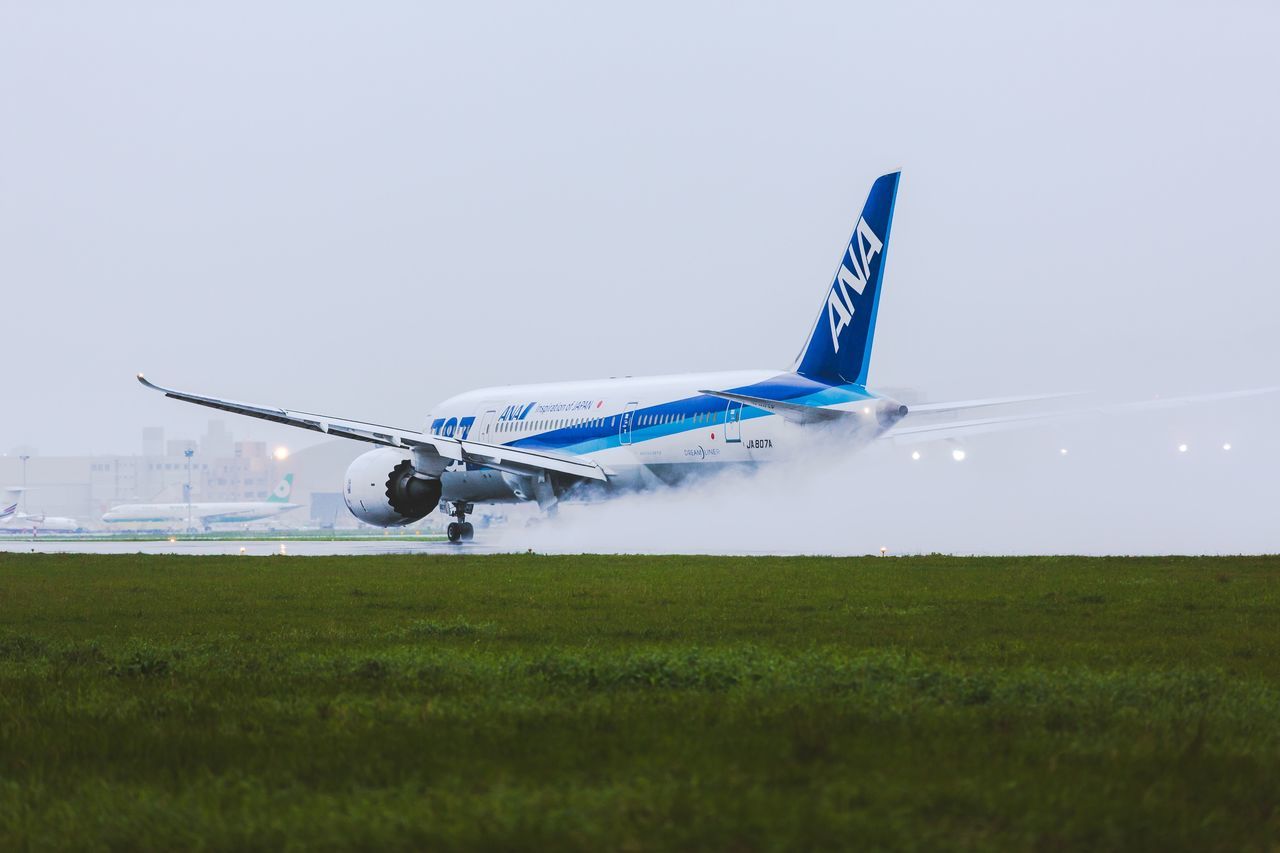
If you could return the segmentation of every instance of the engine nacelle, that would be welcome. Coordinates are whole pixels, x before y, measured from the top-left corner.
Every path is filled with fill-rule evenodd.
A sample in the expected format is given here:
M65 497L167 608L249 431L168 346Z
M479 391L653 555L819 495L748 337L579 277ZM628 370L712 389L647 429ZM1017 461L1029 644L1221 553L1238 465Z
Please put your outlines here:
M908 407L895 400L886 397L880 399L876 405L875 411L877 419L882 428L887 429L891 427L907 415L909 411Z
M438 506L443 491L440 479L417 477L411 459L403 452L390 448L383 448L360 455L347 469L344 498L351 513L363 522L380 527L404 526L422 519Z

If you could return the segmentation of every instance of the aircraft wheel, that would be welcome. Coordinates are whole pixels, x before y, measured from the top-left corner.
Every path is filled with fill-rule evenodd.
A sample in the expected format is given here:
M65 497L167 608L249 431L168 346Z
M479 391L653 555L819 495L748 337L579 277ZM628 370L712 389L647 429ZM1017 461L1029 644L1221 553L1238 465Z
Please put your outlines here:
M464 522L460 524L461 530L461 537L463 541L471 541L474 537L474 527L472 523L468 522Z
M457 543L463 538L462 525L457 522L450 522L447 527L446 531L448 540L452 543Z

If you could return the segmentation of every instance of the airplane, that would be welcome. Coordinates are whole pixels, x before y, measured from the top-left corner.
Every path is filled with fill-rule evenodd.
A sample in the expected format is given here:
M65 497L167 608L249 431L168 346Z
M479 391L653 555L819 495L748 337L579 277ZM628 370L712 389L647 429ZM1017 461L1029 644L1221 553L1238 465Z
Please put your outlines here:
M377 445L349 465L343 491L347 506L358 519L374 526L393 527L417 522L438 508L455 519L446 529L452 543L473 539L475 529L465 518L478 503L535 502L547 512L565 498L594 499L636 490L675 486L707 472L774 461L818 465L833 452L849 452L883 438L915 441L952 440L955 436L1034 424L1047 415L1010 415L957 420L962 411L1072 395L1046 394L908 405L868 388L873 339L900 173L894 171L875 180L821 302L817 317L791 369L763 369L481 388L443 400L416 430L224 399L163 388L138 374L138 382L177 400ZM1160 406L1270 391L1262 389L1158 402ZM917 424L904 423L910 414L923 416ZM953 419L930 423L931 414Z
M288 502L293 483L293 474L288 472L265 501L168 503L158 504L129 504L113 507L102 516L102 521L110 524L137 523L187 522L189 518L192 524L198 523L208 530L212 524L246 522L269 518L299 507L301 505Z
M50 516L46 514L33 515L18 510L19 504L16 502L0 508L0 532L13 533L29 532L36 534L42 530L48 532L77 532L81 529L76 519L68 517ZM24 488L12 487L6 490L9 494L20 494L24 492Z

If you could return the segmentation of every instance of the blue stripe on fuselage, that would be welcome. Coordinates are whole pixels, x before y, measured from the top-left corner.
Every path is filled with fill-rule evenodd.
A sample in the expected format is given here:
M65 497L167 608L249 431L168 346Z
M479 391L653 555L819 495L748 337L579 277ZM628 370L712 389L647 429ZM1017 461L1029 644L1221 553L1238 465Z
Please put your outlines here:
M637 409L632 416L631 444L636 444L686 431L701 430L713 425L722 425L729 403L722 398L702 394ZM805 405L819 406L855 402L875 397L862 387L853 385L830 385L792 373L784 373L763 382L727 389L728 392ZM614 413L604 417L604 423L597 425L584 424L552 430L507 442L508 446L557 450L582 455L621 446L620 426L616 420L622 413ZM740 418L744 420L768 416L770 412L744 405ZM642 418L672 416L677 416L673 422L637 426ZM698 415L720 415L718 420L694 423L692 418Z

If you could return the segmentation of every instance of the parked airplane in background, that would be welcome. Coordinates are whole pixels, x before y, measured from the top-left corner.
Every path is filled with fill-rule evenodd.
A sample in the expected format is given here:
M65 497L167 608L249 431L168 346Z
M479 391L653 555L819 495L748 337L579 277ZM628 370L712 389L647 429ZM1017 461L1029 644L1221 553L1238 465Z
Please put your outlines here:
M905 425L909 407L867 388L874 329L899 178L896 172L875 180L801 352L790 370L753 370L482 388L440 402L421 431L245 403L162 388L137 375L141 383L174 399L383 446L356 458L345 475L344 498L353 515L370 524L387 527L414 523L439 507L457 519L447 526L451 541L471 539L474 527L465 520L475 503L535 501L546 510L568 494L590 498L630 490L676 485L707 470L773 461L821 465L834 447L848 452L882 437L932 440L1037 422L1035 414ZM1062 395L1042 395L913 405L909 414L936 415Z
M40 531L61 533L79 531L80 527L76 519L68 517L50 516L43 513L36 515L18 511L19 502L15 501L0 507L0 533L18 533L29 532L37 535ZM25 489L14 487L6 490L10 495L18 495L23 493Z
M101 517L104 522L118 524L169 523L198 524L207 529L213 524L250 522L272 517L296 508L301 505L287 502L292 492L293 474L285 475L266 501L169 503L157 504L129 504L114 507Z

